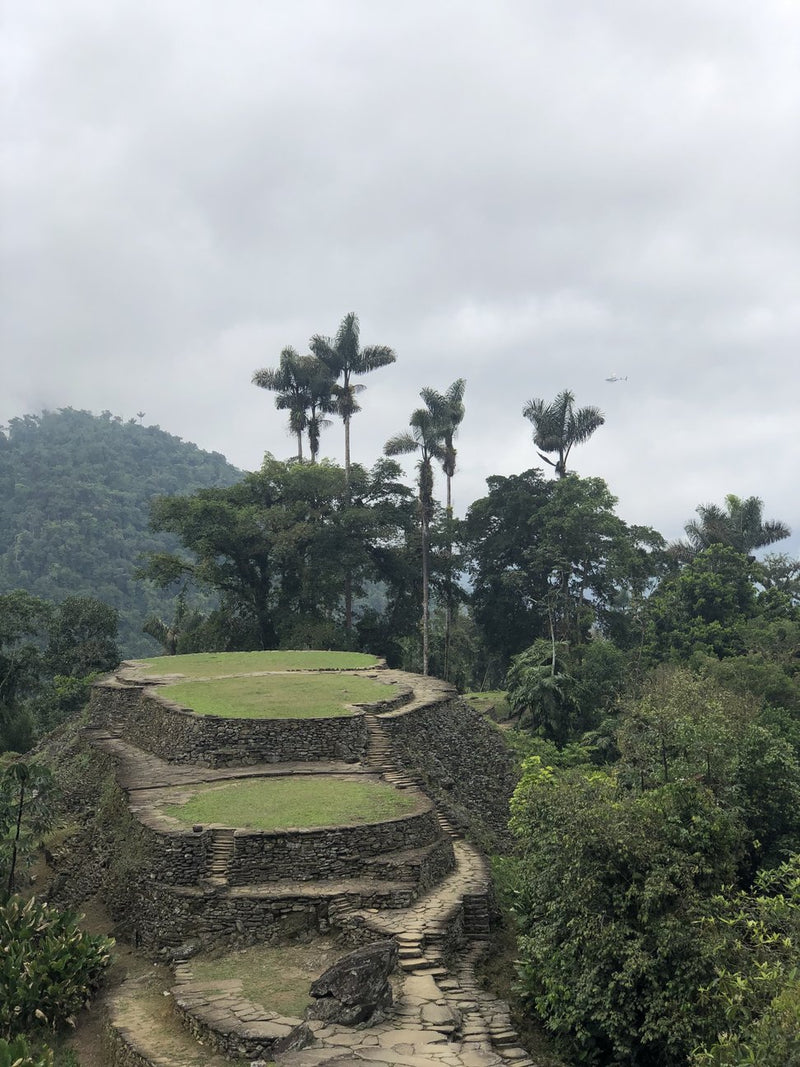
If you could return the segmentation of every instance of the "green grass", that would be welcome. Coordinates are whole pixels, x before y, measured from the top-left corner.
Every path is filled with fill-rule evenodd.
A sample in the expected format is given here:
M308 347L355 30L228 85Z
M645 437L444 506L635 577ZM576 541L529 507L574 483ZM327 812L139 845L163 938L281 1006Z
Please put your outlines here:
M361 825L412 813L420 807L418 798L380 782L328 776L300 776L244 780L219 786L203 787L186 803L164 806L165 813L187 825L201 824L270 831L282 829L315 828L343 825Z
M395 686L357 675L323 673L318 674L256 675L221 678L206 681L182 682L159 687L159 691L168 699L189 708L199 715L216 715L229 718L264 719L334 717L353 714L346 704L389 700L397 691Z
M236 652L225 653L213 652L188 655L162 656L140 661L142 672L153 676L161 674L181 674L188 678L217 677L221 675L261 671L300 670L320 670L325 669L348 670L374 667L378 662L377 657L363 653L344 652L275 650L270 651Z
M241 979L243 996L267 1009L286 1016L301 1018L311 999L309 990L311 983L333 964L342 955L342 948L327 941L317 941L311 944L295 944L283 946L255 946L217 958L193 958L191 965L194 980L209 984L230 979Z
M474 691L463 694L463 698L472 706L496 721L503 722L510 718L513 710L507 702L507 691L499 690L494 691Z

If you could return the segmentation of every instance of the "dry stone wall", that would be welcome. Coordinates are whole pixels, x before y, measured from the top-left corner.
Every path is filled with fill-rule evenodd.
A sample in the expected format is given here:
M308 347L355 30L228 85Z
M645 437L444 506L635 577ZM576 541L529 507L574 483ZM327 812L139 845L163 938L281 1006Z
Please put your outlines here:
M372 857L397 850L416 849L434 842L441 832L433 812L430 808L424 812L387 821L357 826L343 826L325 829L260 832L237 830L234 836L235 850L226 872L230 885L241 885L290 879L299 881L326 880L357 876L365 871Z
M508 843L509 800L518 780L516 764L498 729L478 711L459 698L451 698L422 704L403 712L395 712L379 716L381 724L391 738L394 757L405 769L421 778L423 786L456 827L473 835L491 852Z
M103 682L95 687L90 708L95 723L105 724L117 713L125 740L170 762L193 764L206 767L251 766L261 763L297 762L328 760L355 762L361 758L368 736L362 712L336 718L258 720L201 716L162 697L155 688L144 689Z

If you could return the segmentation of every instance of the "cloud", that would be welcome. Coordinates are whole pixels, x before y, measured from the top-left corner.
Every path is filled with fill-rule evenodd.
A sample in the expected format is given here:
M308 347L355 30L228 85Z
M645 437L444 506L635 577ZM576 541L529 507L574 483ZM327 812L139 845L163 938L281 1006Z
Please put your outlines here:
M482 493L487 474L516 472L537 462L521 406L565 388L606 411L607 423L573 458L578 472L606 476L625 516L675 536L698 504L732 493L762 495L766 511L800 527L796 489L799 292L800 79L793 50L800 24L796 3L687 0L656 6L621 0L609 4L458 0L378 6L368 0L213 3L209 0L31 1L10 11L4 45L6 151L2 175L3 389L0 418L7 419L47 405L136 413L245 467L257 466L265 448L282 457L293 452L282 416L250 381L255 368L275 364L287 343L302 351L313 332L333 333L346 311L360 313L363 340L395 346L399 363L370 376L353 432L355 454L371 462L388 436L404 427L423 387L468 378L456 495L462 506ZM337 426L323 436L323 450L342 456ZM628 383L605 383L611 373L629 376Z

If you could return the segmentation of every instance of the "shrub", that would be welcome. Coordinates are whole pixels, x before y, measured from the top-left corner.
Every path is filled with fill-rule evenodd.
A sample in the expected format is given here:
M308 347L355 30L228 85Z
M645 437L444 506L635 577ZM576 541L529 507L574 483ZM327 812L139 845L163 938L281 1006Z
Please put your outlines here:
M26 1040L20 1036L8 1041L0 1037L0 1067L53 1067L53 1051L46 1046L34 1051L30 1049Z
M79 929L74 916L32 898L26 902L13 895L0 909L0 1034L7 1039L42 1028L56 1030L65 1025L74 1025L74 1014L88 1002L96 989L109 962L113 941L105 937L89 935Z

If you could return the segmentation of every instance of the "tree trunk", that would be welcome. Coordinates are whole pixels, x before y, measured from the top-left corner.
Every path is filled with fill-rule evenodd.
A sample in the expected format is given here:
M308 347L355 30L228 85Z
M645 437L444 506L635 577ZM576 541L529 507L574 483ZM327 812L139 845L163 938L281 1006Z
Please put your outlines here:
M21 832L21 824L23 812L25 791L25 783L24 779L20 779L20 790L16 824L15 836L12 845L12 852L7 890L9 896L12 894L13 890L18 849L18 843Z
M429 602L428 587L429 583L428 566L428 528L427 519L423 508L421 525L422 537L422 659L423 663L422 672L424 676L428 676L429 642Z

